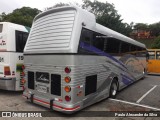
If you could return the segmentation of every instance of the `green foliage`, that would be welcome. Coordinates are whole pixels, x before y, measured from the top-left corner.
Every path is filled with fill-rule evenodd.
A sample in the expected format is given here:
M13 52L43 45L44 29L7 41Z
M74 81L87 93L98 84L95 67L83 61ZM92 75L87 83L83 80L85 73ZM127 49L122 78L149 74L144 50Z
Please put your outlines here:
M154 36L158 37L160 34L160 22L156 23L149 25L150 31L151 31L151 35Z
M134 29L147 30L149 27L147 24L143 23L137 23L134 25Z
M151 47L154 49L160 49L160 36L156 37L158 38L155 38L155 42L153 43Z
M52 7L60 7L65 6L69 6L69 4L63 3L59 2L61 3L58 3Z
M130 32L132 31L132 27L129 24L121 22L124 20L122 18L121 20L121 15L119 15L113 4L111 4L107 2L106 3L100 2L96 0L95 0L92 2L89 0L83 0L83 3L82 8L86 9L93 13L94 14L95 14L97 21L96 19L97 23L98 23L111 29L121 33L125 35L129 36Z
M0 22L3 22L3 20L6 15L4 12L1 14L0 15Z
M152 48L152 45L155 41L155 39L145 38L147 39L137 39L135 40L144 44L145 44L148 49Z
M60 3L62 2L58 3L51 7L48 7L44 10L49 10L53 8L65 6L69 6L71 4L64 3Z
M160 34L160 22L155 23L149 25L144 23L136 23L138 24L134 25L134 29L144 30L148 30L151 31L151 36L153 36L158 37Z
M25 7L23 7L19 9L15 9L13 12L6 15L7 14L3 13L0 15L1 17L1 21L10 22L23 25L26 26L31 27L32 23L33 20L36 15L41 12L41 11L35 8Z

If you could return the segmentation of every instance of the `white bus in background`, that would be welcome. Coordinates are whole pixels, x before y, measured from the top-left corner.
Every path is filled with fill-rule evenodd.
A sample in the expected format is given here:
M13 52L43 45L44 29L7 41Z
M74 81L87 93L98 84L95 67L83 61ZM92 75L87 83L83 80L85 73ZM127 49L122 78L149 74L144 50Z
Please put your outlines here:
M18 91L23 90L23 86L25 81L22 78L24 74L23 69L24 65L23 64L23 58L24 60L23 54L23 50L28 37L29 31L30 28L20 25L7 22L0 22L0 89L14 91Z
M62 8L57 8L46 11L36 16L33 22L33 24L24 52L25 78L26 82L25 86L25 90L22 95L27 99L32 102L58 111L71 113L82 109L108 97L115 97L118 91L127 86L144 77L146 66L146 49L145 45L123 35L96 23L96 20L94 15L84 10L77 7L60 7Z

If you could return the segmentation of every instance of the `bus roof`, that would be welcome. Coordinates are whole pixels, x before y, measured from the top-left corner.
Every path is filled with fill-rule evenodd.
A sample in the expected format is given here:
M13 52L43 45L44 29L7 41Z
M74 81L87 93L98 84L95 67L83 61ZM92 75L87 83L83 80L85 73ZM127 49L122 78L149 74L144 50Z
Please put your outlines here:
M22 25L14 23L8 22L0 22L0 24L6 24L13 27L17 29L19 28L26 27L24 28L28 31L26 32L30 32L30 27L29 27Z
M98 33L100 33L107 36L108 37L112 37L129 43L143 48L146 48L144 44L141 43L123 35L108 28L96 23L96 19L95 15L87 11L76 6L67 6L63 7L57 7L43 12L39 14L34 18L30 35L24 50L25 53L60 53L58 52L66 53L70 52L74 53L77 52L79 41L81 34L82 27ZM63 18L66 18L67 15L67 19L71 16L72 20L68 19L74 24L71 29L67 28L67 27L62 30L67 30L63 32L65 33L61 33L62 29L55 29L52 33L52 30L56 25L51 29L51 26L47 25L50 23L55 24L54 20L57 21L57 20L62 18L62 20L58 20L59 24L63 21L63 24L67 25L68 21ZM37 42L40 41L44 41L48 35L45 34L41 32L44 32L48 34L50 34L47 39L55 39L52 43L52 44L43 45L42 42ZM62 44L62 41L57 41L57 37L64 37L63 34L66 36L68 33L70 38L67 38L68 41ZM65 14L63 14L68 11L71 11L69 13L73 15ZM40 26L41 22L43 26L45 25L48 26L44 28ZM49 27L50 30L47 31L45 30ZM50 44L52 42L48 40ZM51 35L52 34L56 34L55 35ZM56 39L54 36L56 35ZM52 14L56 13L55 14L55 15ZM65 17L62 16L65 15ZM34 42L31 41L34 40ZM63 26L58 26L61 27ZM34 31L37 30L36 32Z
M123 41L136 45L144 48L147 47L145 45L139 42L124 35L112 30L97 23L95 29L96 27L97 33L99 30L101 34L102 33L108 35L108 37L111 37L122 40Z
M145 48L146 48L145 44L143 44L139 42L124 35L112 30L97 23L96 23L94 28L90 28L94 31L96 30L96 32L102 33L106 35L110 35L107 37L111 37L116 38L129 43ZM91 13L84 9L82 9L77 6L62 6L64 7L59 7L53 8L47 11L45 11L37 15L34 20L35 21L39 18L43 16L47 15L51 13L62 11L67 10L75 10L81 13L81 14L85 14L84 16L88 15L89 17L87 18L92 18L92 20L93 22L95 18L95 15L92 13ZM88 21L89 24L91 21L89 20Z

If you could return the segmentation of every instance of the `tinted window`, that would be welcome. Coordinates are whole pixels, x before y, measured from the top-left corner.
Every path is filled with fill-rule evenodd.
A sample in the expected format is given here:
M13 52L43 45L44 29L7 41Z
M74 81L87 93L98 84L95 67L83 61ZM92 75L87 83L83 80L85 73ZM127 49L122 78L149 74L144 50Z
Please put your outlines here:
M16 52L23 52L24 48L25 45L28 37L28 33L20 31L16 31L15 35L16 33Z
M104 51L104 43L105 39L104 36L98 33L94 33L93 36L93 46L102 51Z
M143 49L141 47L137 47L137 51L142 51Z
M145 56L146 52L146 50L144 48L138 47L135 45L133 45L129 43L113 38L110 38L105 35L89 30L83 28L82 31L80 41L78 52L79 53L88 54L86 53L93 54L97 54L97 52L102 52L100 51L115 55L119 55L124 53L132 54L136 55L138 52L139 49L139 54L137 55L141 56ZM95 49L96 47L98 49ZM95 48L93 48L94 46Z
M3 24L0 24L0 33L1 33L3 28Z
M160 60L160 51L157 51L156 54L156 59Z
M107 38L107 41L105 41L105 52L108 53L119 53L120 49L120 45L121 43L119 42L121 41L113 38Z
M83 29L82 32L81 37L81 41L82 41L90 45L91 44L92 36L93 36L92 31L86 30L88 29Z
M130 48L131 51L136 51L136 46L135 45L131 45Z
M125 42L121 42L121 53L125 53L130 51L130 44Z
M148 52L149 54L149 59L155 59L155 52L153 51Z
M82 29L80 40L78 52L80 53L87 54L87 53L91 53L92 52L86 49L85 48L85 47L90 48L91 47L91 43L92 37L93 36L92 31L90 31L86 29Z

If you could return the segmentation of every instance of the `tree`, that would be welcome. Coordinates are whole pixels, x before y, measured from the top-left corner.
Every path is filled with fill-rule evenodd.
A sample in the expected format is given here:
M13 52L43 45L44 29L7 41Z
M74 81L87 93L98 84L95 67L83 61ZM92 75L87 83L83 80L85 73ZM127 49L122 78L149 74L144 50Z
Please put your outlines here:
M152 45L151 48L156 49L160 49L160 37L159 35L156 39L155 37L155 41Z
M82 8L86 9L93 13L94 15L95 13L97 23L98 23L111 29L121 33L125 35L129 36L129 35L132 30L132 26L129 25L129 24L121 22L124 20L122 19L121 18L121 14L120 16L114 6L114 4L111 4L107 2L105 3L100 2L96 0L95 0L92 2L89 0L83 0L83 3Z
M44 10L48 10L53 8L65 6L69 6L71 4L64 3L60 3L62 2L58 3L51 7L48 7Z
M15 9L13 12L6 15L5 12L3 15L3 12L0 16L1 16L1 21L10 22L23 25L26 26L31 27L32 23L33 20L36 15L41 12L41 11L35 8L25 7L23 7L19 9Z
M148 30L149 28L149 26L147 24L143 23L137 23L134 25L134 29L141 30Z
M0 22L3 22L4 17L6 16L5 12L4 11L1 15L0 13Z
M154 36L158 37L160 34L160 22L152 24L149 25L149 26L151 33L152 36Z

